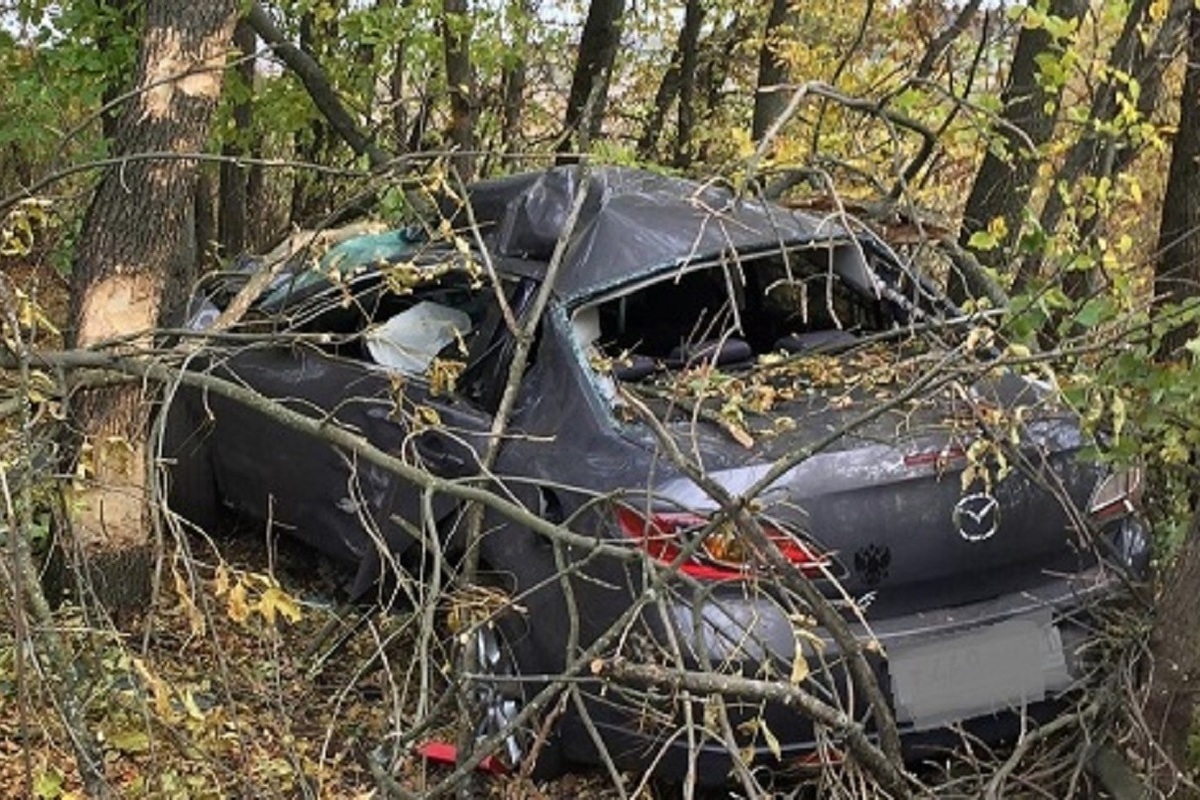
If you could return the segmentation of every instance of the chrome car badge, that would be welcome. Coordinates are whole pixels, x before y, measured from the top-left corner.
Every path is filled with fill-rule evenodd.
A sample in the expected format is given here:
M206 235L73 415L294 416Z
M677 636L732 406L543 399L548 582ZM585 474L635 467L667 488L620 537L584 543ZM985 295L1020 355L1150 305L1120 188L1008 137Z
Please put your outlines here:
M953 508L952 519L961 537L969 542L984 541L993 536L997 530L999 518L999 504L995 497L985 491L963 496Z

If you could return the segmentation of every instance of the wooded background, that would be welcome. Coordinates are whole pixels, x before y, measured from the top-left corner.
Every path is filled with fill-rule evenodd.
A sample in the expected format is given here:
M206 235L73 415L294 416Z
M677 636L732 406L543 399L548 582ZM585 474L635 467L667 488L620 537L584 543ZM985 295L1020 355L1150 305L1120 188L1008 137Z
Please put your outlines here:
M287 1L19 0L0 3L0 290L5 349L2 388L6 629L0 636L0 793L16 795L227 796L232 785L254 786L250 794L365 797L398 789L363 753L387 722L371 718L350 732L340 707L310 731L285 702L239 705L237 683L256 673L279 699L293 680L278 653L307 622L275 623L302 614L267 563L233 568L224 555L196 558L163 530L147 478L151 367L122 366L135 382L80 378L75 361L38 356L127 335L116 356L154 363L152 330L176 327L195 277L244 253L266 251L291 233L369 215L399 225L417 213L414 189L567 162L635 164L727 184L804 209L849 209L927 270L968 311L1004 308L996 327L1012 357L1036 363L1092 428L1107 433L1115 460L1144 462L1157 551L1154 582L1127 632L1145 651L1122 703L1127 729L1142 732L1112 748L1125 772L1162 790L1188 791L1200 637L1197 449L1200 445L1200 9L1195 0L1052 0L1007 4L929 0L682 0L487 3L468 0ZM46 452L44 431L67 417L73 434ZM106 526L89 517L96 492L109 498ZM248 735L238 713L273 721ZM421 786L420 764L408 763L404 786ZM604 778L587 790L629 794ZM325 692L362 691L348 679Z

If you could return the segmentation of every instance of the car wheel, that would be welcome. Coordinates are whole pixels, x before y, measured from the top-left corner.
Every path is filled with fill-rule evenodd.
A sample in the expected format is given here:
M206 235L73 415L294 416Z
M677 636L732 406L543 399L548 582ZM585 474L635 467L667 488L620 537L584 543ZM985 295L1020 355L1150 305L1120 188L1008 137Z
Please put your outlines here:
M482 742L499 734L503 734L497 754L507 769L518 769L530 747L529 736L514 724L524 706L524 693L519 680L519 674L515 660L498 623L489 621L475 627L470 644L474 653L476 671L479 677L470 683L469 694L475 715L474 726L477 741Z
M551 730L544 741L538 743L540 720L537 715L521 725L513 724L525 708L527 699L535 695L541 687L538 683L524 680L522 676L535 670L522 670L522 663L533 664L528 656L523 661L519 650L511 644L520 640L525 622L504 615L476 625L466 643L473 651L475 662L474 677L467 685L474 719L472 724L478 744L501 735L499 743L492 754L508 772L519 772L536 749L536 760L530 775L540 781L559 775L563 770L557 734Z

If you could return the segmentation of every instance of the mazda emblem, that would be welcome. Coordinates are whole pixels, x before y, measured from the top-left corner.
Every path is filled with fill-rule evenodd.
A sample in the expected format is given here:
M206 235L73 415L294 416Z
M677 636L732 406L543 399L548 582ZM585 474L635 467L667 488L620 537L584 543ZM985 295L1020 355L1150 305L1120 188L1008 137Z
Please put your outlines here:
M968 542L975 542L987 540L995 534L999 520L999 504L995 497L985 491L963 496L954 507L952 517L954 523L960 536Z

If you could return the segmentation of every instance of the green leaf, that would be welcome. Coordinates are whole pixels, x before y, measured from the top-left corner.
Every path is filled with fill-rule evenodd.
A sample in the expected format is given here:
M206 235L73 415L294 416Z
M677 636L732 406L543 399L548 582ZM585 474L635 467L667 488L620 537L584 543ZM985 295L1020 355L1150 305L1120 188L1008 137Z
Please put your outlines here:
M56 800L63 794L63 775L52 767L41 773L35 778L33 788L34 796L42 800Z
M150 748L150 739L148 733L143 729L130 729L111 733L106 737L110 746L123 753L130 754L137 754L147 752Z
M998 244L997 238L990 232L986 230L980 230L972 234L968 241L968 247L973 250L986 251L994 249Z

